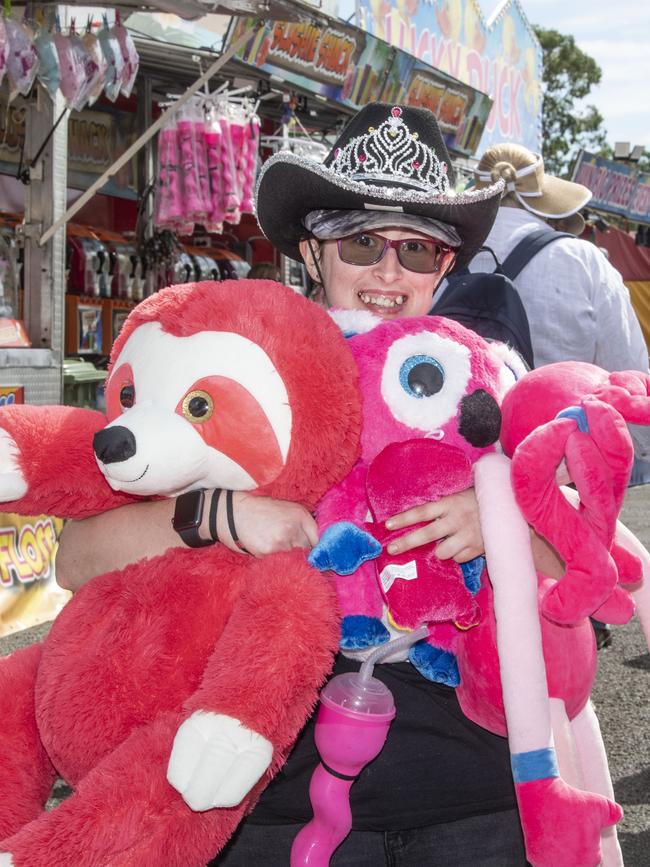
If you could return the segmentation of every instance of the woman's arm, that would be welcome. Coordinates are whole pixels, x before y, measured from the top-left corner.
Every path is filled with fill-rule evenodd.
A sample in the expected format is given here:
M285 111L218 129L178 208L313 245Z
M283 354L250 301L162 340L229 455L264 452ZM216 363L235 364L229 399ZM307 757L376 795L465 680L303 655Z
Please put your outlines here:
M93 577L163 553L170 547L184 547L182 542L172 526L175 499L165 499L131 504L82 521L71 521L66 524L60 538L56 562L57 583L73 592ZM240 542L250 554L258 557L295 547L310 547L318 541L316 523L310 513L302 506L296 503L255 496L242 492L235 492L233 499L235 525ZM234 543L228 529L224 495L219 504L217 527L220 542L235 551L240 550ZM209 539L209 510L206 506L199 535ZM210 501L211 492L206 493L206 504Z

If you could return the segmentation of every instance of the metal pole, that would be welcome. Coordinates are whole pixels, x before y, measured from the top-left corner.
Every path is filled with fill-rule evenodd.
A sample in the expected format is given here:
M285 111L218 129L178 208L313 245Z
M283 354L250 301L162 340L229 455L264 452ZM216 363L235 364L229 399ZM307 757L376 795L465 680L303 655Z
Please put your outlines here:
M167 109L149 129L134 142L116 162L112 164L90 188L58 219L47 229L41 237L39 243L42 246L90 200L105 184L116 173L157 133L178 110L187 101L242 47L254 36L263 24L263 20L258 20L250 30L245 32L221 54L218 58L197 81L192 84L178 100Z

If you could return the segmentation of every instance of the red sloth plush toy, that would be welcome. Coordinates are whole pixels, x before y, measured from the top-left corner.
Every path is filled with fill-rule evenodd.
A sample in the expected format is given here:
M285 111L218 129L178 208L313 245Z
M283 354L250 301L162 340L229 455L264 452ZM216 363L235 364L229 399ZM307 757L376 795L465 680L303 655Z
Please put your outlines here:
M62 611L45 641L0 660L0 864L21 867L162 867L201 867L220 849L283 761L316 700L339 640L334 592L299 549L258 559L216 545L205 549L173 548L163 555L95 578L80 589ZM323 493L350 471L358 454L360 406L355 365L339 330L324 311L282 286L264 280L174 286L148 299L132 312L115 344L107 387L107 414L67 407L11 407L0 411L0 497L7 511L81 518L151 495L175 495L194 488L222 488L251 491L313 506ZM57 774L73 786L74 794L51 813L43 808Z

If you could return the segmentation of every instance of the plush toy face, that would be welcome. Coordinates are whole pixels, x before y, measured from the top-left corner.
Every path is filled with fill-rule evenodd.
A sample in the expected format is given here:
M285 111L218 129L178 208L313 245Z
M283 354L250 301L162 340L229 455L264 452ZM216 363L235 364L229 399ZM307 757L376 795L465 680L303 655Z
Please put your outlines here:
M341 473L357 456L360 408L355 363L339 330L322 309L273 282L242 280L193 284L173 287L147 299L131 313L115 345L106 390L108 426L95 436L94 445L98 465L113 489L139 495L174 494L196 487L252 490L313 505Z
M108 426L101 434L101 447L96 451L98 463L113 488L140 494L152 494L162 490L180 491L194 485L250 490L275 480L286 462L292 429L292 414L286 386L269 356L258 344L238 333L208 330L192 335L181 337L165 332L157 322L141 324L128 338L115 361L106 391Z
M380 324L352 338L351 345L358 366L366 421L362 435L363 460L370 461L388 444L418 437L431 438L459 448L473 461L487 448L491 448L498 440L501 420L500 401L507 388L515 381L516 373L505 364L490 344L455 322L438 317L427 316ZM354 327L348 320L343 327Z

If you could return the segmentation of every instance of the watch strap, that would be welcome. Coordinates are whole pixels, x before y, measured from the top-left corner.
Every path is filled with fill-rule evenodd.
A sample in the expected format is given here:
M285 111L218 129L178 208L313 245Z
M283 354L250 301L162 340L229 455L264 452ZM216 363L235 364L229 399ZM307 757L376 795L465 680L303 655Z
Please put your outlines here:
M234 544L244 553L249 554L250 552L241 544L237 533L234 519L233 502L233 491L229 489L226 494L226 505L228 528Z
M218 505L221 497L222 489L215 489L212 493L209 517L209 530L211 538L214 542L218 542L219 540L217 528L217 523Z

